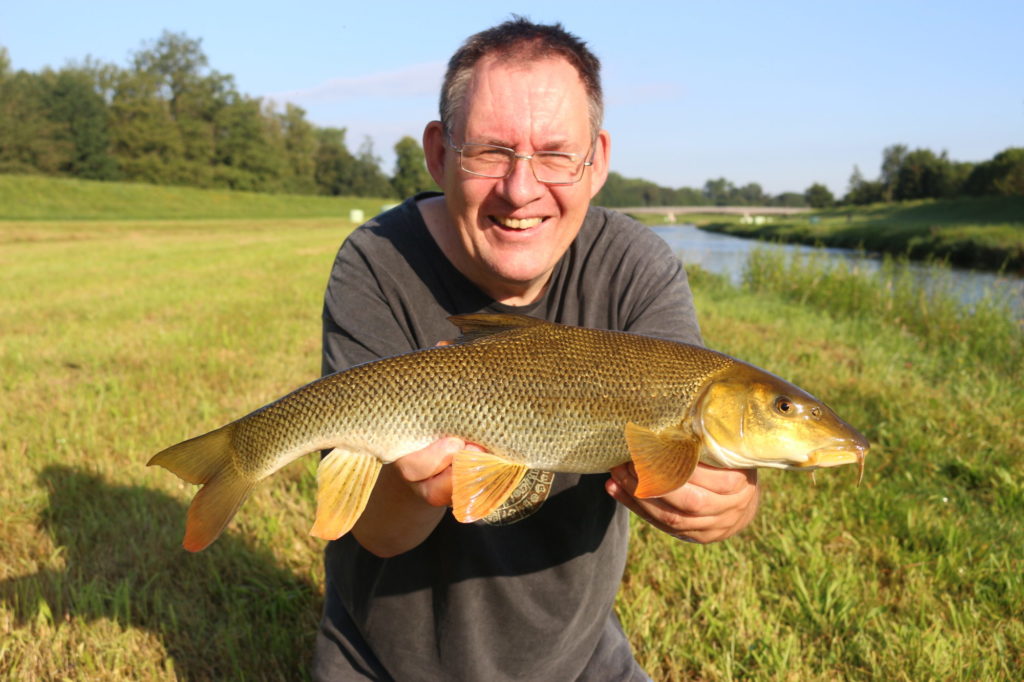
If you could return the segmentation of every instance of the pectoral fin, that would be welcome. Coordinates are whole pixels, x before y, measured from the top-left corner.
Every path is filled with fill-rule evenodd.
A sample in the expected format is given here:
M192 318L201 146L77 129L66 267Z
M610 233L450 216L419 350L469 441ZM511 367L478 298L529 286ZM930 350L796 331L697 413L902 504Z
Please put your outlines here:
M453 456L453 514L458 521L468 523L484 518L500 507L516 488L526 473L527 467L489 453L474 451L460 451Z
M326 540L337 539L349 531L363 512L382 466L377 458L369 454L348 452L336 448L320 461L317 476L318 488L316 520L310 532L313 536Z
M684 434L680 432L658 433L629 422L625 427L625 436L628 448L638 476L638 485L634 495L640 498L658 497L682 486L690 477L695 469L699 459L700 447L699 438L694 434Z

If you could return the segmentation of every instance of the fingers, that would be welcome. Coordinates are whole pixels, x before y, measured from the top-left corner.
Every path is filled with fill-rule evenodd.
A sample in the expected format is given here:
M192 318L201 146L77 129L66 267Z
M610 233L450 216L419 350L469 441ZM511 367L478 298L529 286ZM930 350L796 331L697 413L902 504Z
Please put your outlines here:
M452 495L452 475L451 464L453 455L462 450L484 450L479 446L455 437L448 437L440 439L420 450L401 457L393 463L396 472L417 495L433 506L450 506Z
M418 482L426 480L443 472L451 463L452 455L464 447L464 442L457 438L443 438L419 450L401 457L395 461L393 465L404 479L410 482Z
M443 438L420 450L401 457L393 463L395 471L414 493L432 506L448 506L451 502L451 463L453 454L463 448L463 442L456 438Z
M637 484L636 474L630 463L613 469L611 478L605 486L612 497L658 528L677 537L698 542L712 542L731 536L747 525L756 513L759 495L755 470L725 470L701 465L686 485L661 497L641 499L634 496Z
M688 482L715 494L722 495L732 495L742 492L752 482L757 482L757 469L725 469L699 464Z

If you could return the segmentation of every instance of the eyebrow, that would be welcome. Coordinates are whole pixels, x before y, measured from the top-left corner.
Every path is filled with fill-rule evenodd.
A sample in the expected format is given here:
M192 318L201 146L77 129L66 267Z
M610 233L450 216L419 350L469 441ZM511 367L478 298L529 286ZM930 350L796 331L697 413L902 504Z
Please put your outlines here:
M515 146L506 141L499 138L483 138L475 139L467 138L463 144L485 144L502 147L515 150ZM567 138L554 138L550 140L544 145L534 150L535 152L544 151L566 151L566 148L569 144Z

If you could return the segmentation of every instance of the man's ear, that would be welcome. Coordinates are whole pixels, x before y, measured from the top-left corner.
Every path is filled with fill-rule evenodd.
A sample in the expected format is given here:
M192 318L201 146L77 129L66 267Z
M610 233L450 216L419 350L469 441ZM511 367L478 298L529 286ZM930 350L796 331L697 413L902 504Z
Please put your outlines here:
M423 147L427 168L432 178L439 187L444 188L445 165L446 159L446 138L443 124L436 120L428 123L423 132Z
M591 173L590 184L590 195L592 199L600 190L603 186L607 178L609 171L610 149L611 145L610 134L607 130L601 130L596 138L592 165L590 169Z

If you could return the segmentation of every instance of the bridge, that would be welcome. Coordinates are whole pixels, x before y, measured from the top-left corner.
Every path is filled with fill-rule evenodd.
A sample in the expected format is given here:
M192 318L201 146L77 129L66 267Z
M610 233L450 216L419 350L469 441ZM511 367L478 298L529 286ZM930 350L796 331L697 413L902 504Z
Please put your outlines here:
M804 207L750 206L644 206L642 207L614 207L615 210L628 214L660 214L666 216L667 222L674 222L677 215L696 214L721 214L755 216L791 215L809 212L812 208Z

